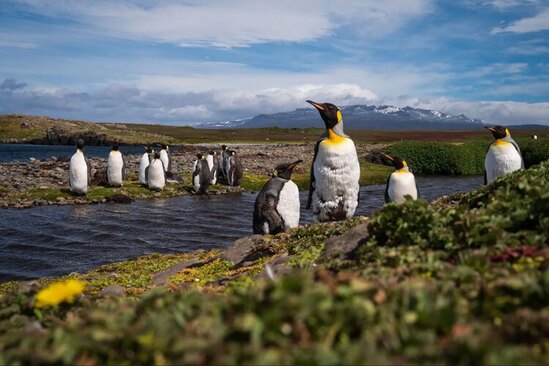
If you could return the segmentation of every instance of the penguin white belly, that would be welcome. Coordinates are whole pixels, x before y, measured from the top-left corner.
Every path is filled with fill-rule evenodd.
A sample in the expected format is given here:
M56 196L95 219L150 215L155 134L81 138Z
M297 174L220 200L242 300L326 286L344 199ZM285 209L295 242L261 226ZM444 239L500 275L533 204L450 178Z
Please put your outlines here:
M195 171L196 171L199 160L196 160L193 165L193 171L192 175L195 176L192 178L193 182L193 190L194 188L195 192L199 192L200 186L200 174L198 174L194 175Z
M488 184L500 177L520 169L522 165L522 159L519 153L511 143L493 143L490 147L486 155L485 162L485 166L487 181Z
M156 190L162 190L165 186L165 173L164 169L163 164L160 160L156 159L151 162L148 171L148 175L147 180L149 189Z
M83 152L77 151L71 158L69 165L69 170L70 190L75 193L84 194L88 192L88 169L86 161Z
M299 225L300 211L300 207L299 192L298 188L296 184L290 180L291 181L286 182L283 187L279 194L279 199L276 208L276 210L284 221L284 229L287 229L297 227Z
M318 153L313 166L315 179L315 189L313 193L313 211L320 221L331 220L331 212L342 206L345 213L346 219L351 219L358 205L360 169L355 146L352 140L345 138L341 143L332 143L327 140L320 142Z
M160 153L160 159L162 162L164 166L164 170L167 171L168 169L169 160L168 155L166 150L161 150Z
M206 160L207 161L210 174L211 175L210 184L216 184L217 176L216 171L214 171L214 156L212 155L207 155Z
M110 186L122 186L123 182L122 173L123 163L122 154L119 152L111 152L109 155L108 161L107 174L108 182Z
M410 195L415 201L417 198L417 191L414 177L412 173L398 172L392 173L389 181L388 194L392 202L401 203L405 203L405 197L403 196Z
M149 165L150 164L149 160L149 156L148 153L144 153L142 157L141 157L139 169L139 182L142 184L146 185L147 183L146 169Z

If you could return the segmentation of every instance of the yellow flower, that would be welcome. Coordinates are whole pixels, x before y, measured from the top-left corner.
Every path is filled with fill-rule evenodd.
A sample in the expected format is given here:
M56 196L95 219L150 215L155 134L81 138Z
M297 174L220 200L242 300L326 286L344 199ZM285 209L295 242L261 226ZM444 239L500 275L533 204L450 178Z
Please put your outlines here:
M35 307L41 308L42 307L55 306L63 302L72 303L76 297L80 295L83 291L85 286L84 282L74 279L70 279L66 281L54 283L49 285L38 293L35 298Z

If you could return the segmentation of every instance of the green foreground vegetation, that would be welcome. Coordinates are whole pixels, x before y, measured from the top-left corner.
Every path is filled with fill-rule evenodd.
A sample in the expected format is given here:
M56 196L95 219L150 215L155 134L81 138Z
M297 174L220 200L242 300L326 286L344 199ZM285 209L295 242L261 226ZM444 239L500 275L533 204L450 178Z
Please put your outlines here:
M457 144L434 142L424 142L412 141L393 144L388 146L384 149L387 154L401 157L408 162L415 174L422 175L481 175L484 171L484 162L487 149L493 140L494 139L473 141ZM524 137L515 139L520 147L525 163L526 168L539 163L549 158L549 138L541 138L537 140Z
M367 221L361 218L346 222L315 224L260 239L261 246L270 248L267 254L239 266L221 258L218 251L163 256L153 255L122 263L105 266L85 274L64 277L82 279L87 285L83 295L71 304L66 303L50 308L35 308L35 294L52 279L43 279L30 284L8 283L0 286L0 364L299 364L376 364L433 363L464 364L546 364L549 353L549 253L547 245L549 233L549 161L524 171L516 172L474 192L449 197L432 204L422 201L408 201L402 205L389 204ZM346 240L356 242L355 247L334 257L327 255L327 240L352 231ZM152 281L158 272L176 263L195 259L201 265L173 272L162 285ZM289 274L270 279L263 275L267 263L273 264L283 256L288 256ZM120 284L126 291L125 297L100 297L99 290L111 284Z

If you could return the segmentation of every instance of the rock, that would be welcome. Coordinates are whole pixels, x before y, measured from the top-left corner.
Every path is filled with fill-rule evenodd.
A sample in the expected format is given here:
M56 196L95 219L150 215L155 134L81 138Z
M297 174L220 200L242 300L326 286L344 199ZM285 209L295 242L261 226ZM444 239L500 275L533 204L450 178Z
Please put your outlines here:
M24 122L20 124L20 128L25 129L31 128L31 124L28 122Z
M368 233L367 227L368 223L363 223L351 229L342 235L332 237L326 241L325 248L322 254L320 255L319 260L336 259L343 260L352 258L355 249L366 240Z
M91 181L91 185L94 186L107 186L108 184L106 170L97 170L93 175Z
M275 252L274 248L267 242L265 237L261 235L253 235L236 240L233 245L225 250L222 254L221 258L232 262L237 266L241 266L246 262L255 261L260 258L271 256L276 253Z
M100 291L99 296L104 297L116 297L125 296L125 290L121 285L117 284L113 284L104 288Z
M119 203L128 204L133 202L134 200L130 197L128 195L120 194L115 194L108 197L106 197L106 202L113 203Z
M32 157L30 157L29 160L29 162L33 163L38 161L36 158Z
M205 261L202 261L196 258L192 259L188 261L176 264L170 267L165 270L160 272L155 275L151 283L151 284L156 285L163 285L167 283L169 278L170 277L187 268L192 268L199 267L211 262L218 258L216 257Z

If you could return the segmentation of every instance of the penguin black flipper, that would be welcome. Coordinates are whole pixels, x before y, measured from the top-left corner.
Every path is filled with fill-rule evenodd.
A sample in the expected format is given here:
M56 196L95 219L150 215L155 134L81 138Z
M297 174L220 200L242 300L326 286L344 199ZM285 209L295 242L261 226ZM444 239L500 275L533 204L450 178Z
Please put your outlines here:
M422 198L420 197L420 193L419 189L417 185L417 181L415 181L415 185L417 194L417 199L418 199Z
M314 165L315 162L317 157L320 144L326 137L323 135L317 142L315 145L314 151L314 155L313 160L311 166L310 177L309 188L308 201L307 199L306 209L311 209L313 190L314 192L315 186Z
M145 176L148 183L148 177L149 169L150 165L146 167L145 170Z
M84 159L87 166L88 180L88 186L91 186L91 166L89 161L86 155L84 155Z
M167 150L168 162L167 172L168 171L172 172L171 171L171 165L172 167L171 160L171 155L169 151L170 150Z
M487 185L487 172L488 171L484 170L484 185Z
M390 175L387 180L385 192L385 203L390 203L391 201L391 199L388 193L389 184L391 176L392 175ZM417 186L416 184L416 188L417 190Z
M276 210L278 203L278 197L272 194L267 192L264 197L264 204L260 206L256 206L254 210L253 225L254 234L265 234L263 226L265 222L268 224L268 233L274 235L284 230L284 222L282 218Z

